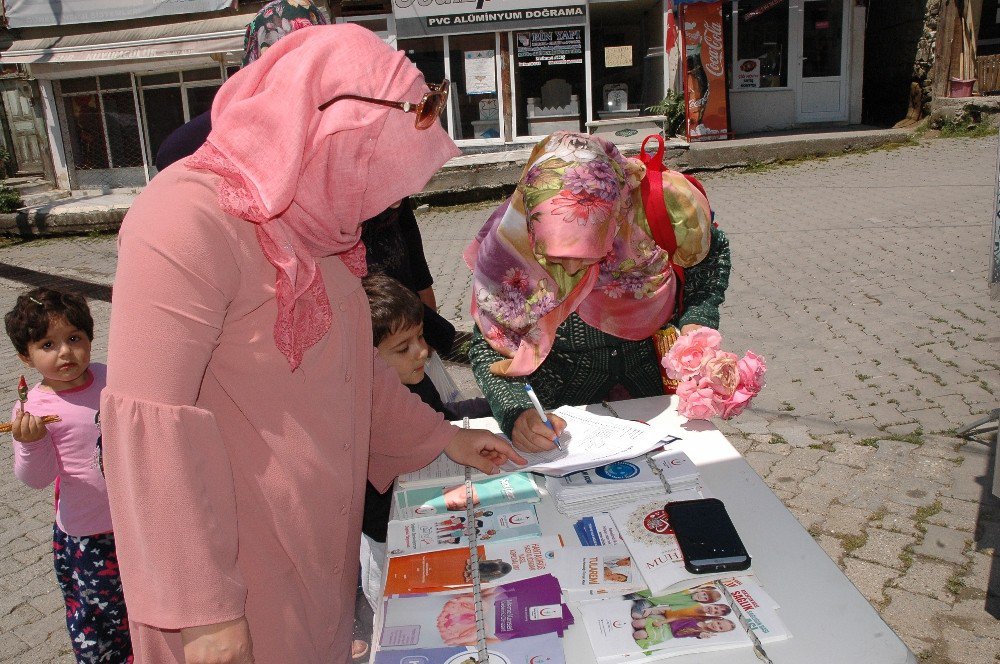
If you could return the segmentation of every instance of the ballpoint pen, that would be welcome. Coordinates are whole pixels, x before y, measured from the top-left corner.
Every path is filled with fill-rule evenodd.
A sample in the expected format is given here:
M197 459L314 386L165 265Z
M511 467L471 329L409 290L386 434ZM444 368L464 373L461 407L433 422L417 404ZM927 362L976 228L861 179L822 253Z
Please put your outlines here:
M545 425L555 434L555 428L542 407L538 398L530 384L526 383L524 384L525 390L535 409ZM557 449L562 450L561 444L558 435L555 435L554 439L554 443Z

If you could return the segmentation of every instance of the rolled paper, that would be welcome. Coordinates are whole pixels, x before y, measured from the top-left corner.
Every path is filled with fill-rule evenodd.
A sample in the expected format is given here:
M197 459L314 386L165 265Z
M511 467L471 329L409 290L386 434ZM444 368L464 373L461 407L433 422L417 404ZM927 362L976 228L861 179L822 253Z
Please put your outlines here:
M28 394L27 384L24 375L21 374L17 389L18 397L20 404L21 413L23 414L24 410L24 404L26 403Z

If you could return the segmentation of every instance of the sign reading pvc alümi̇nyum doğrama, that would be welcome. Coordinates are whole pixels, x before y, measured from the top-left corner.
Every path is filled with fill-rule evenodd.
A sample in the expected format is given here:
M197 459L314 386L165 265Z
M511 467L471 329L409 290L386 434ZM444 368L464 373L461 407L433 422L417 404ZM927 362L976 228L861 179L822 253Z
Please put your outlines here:
M397 36L402 39L432 35L457 34L543 27L560 27L586 24L586 7L585 0L391 0L396 24Z

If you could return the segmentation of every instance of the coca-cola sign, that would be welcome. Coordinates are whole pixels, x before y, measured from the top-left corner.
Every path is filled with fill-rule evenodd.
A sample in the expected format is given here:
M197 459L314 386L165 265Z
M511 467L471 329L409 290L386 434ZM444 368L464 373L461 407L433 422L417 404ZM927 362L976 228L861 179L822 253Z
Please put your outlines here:
M586 0L392 0L392 7L396 21L397 35L401 38L440 34L455 34L541 27L564 27L586 24Z
M684 51L684 85L686 116L686 134L689 140L715 140L728 138L730 133L728 127L726 65L721 7L722 2L680 4L680 13Z

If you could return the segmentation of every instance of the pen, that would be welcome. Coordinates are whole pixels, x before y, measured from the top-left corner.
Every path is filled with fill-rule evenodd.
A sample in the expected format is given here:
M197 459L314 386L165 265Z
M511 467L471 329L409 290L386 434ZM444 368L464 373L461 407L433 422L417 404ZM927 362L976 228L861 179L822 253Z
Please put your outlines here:
M538 398L530 384L526 383L524 384L525 390L535 409L546 426L555 434L555 430L553 425L547 416L538 399ZM554 442L557 449L562 450L561 444L558 435L555 435Z

